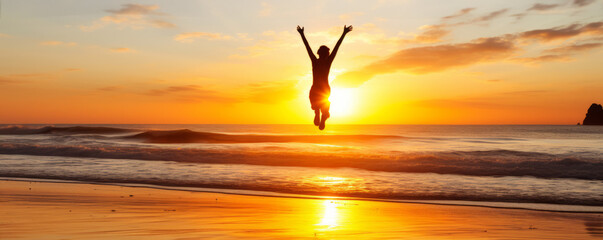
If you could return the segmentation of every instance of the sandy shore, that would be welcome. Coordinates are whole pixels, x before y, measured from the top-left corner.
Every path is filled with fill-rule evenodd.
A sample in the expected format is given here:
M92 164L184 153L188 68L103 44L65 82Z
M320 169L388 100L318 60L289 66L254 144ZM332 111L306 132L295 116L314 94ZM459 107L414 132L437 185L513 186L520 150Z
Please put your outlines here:
M88 184L11 181L2 180L0 184L0 239L235 239L242 238L265 239L603 239L603 216L597 214L546 212L526 210L457 206L348 200L282 198L165 190L148 188Z

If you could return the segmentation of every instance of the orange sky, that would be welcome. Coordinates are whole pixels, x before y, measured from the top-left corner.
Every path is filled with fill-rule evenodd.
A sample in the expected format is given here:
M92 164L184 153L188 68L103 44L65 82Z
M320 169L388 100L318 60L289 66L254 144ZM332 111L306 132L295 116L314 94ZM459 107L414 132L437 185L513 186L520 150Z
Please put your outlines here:
M1 1L0 31L0 123L294 123L311 124L313 115L307 95L312 82L310 62L295 27L302 24L314 52L323 44L333 47L345 24L355 25L344 41L331 70L332 124L574 124L581 121L592 102L602 103L603 81L603 0L510 1L430 0L325 2L317 1L38 1Z

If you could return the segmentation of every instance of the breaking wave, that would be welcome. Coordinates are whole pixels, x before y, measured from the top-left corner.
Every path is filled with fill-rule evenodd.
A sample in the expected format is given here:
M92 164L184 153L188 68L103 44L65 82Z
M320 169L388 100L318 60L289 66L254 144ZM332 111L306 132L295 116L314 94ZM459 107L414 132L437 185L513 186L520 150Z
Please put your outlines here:
M378 140L397 139L403 139L404 137L392 135L287 135L253 134L229 134L209 132L200 132L187 129L175 130L148 130L106 127L91 127L85 126L63 127L46 126L38 128L34 128L19 126L9 126L5 127L0 127L0 135L23 135L46 134L74 135L77 134L119 134L136 132L133 135L119 136L119 138L129 140L136 140L148 143L262 143L266 142L281 143L291 142L306 143L330 143L374 141Z
M47 126L36 128L20 126L21 125L15 125L11 126L0 127L0 135L21 135L44 134L115 134L132 132L139 131L134 129L117 128L111 127L93 127L83 126L63 127Z
M352 142L391 139L398 139L403 137L390 135L270 135L248 134L226 134L206 132L198 132L186 129L182 130L153 130L130 136L124 137L127 139L139 139L148 143L251 143L274 142L290 142L313 143L346 142Z
M338 152L317 152L297 150L278 150L258 148L254 151L235 149L164 148L160 147L69 145L50 145L1 143L0 148L0 154L8 154L75 157L120 159L153 160L198 163L241 164L275 166L286 166L332 168L355 168L373 171L425 173L456 174L478 176L532 176L542 178L571 178L595 180L603 180L603 162L596 159L583 159L552 154L503 150L475 151L462 151L410 153L392 151L380 153Z

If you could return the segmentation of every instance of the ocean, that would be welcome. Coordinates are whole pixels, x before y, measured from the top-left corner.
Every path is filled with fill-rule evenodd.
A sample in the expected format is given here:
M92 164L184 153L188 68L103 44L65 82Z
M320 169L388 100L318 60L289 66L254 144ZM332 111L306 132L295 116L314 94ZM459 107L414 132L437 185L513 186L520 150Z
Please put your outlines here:
M311 125L120 125L0 125L0 177L12 179L61 180L121 185L153 186L162 188L293 197L332 197L386 201L413 201L435 203L527 208L545 210L603 212L603 126L505 125L328 125L324 132Z

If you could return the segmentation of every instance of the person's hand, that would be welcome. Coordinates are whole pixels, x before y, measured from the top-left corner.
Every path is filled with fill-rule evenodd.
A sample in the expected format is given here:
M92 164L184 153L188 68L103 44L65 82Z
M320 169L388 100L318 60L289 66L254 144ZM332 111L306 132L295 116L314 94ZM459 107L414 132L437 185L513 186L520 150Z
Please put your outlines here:
M348 26L344 25L344 31L342 32L347 33L351 31L352 31L353 28L352 25Z
M297 31L301 34L305 33L304 32L304 27L300 27L299 24L297 27Z

